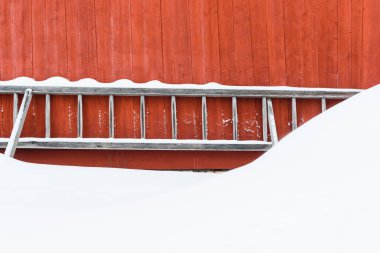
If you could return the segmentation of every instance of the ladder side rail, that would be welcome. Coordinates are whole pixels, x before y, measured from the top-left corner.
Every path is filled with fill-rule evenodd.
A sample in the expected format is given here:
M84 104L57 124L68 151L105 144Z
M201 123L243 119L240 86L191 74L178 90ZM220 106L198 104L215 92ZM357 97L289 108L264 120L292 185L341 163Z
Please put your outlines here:
M288 87L248 86L243 87L239 86L228 86L222 85L218 86L186 85L165 85L160 83L156 85L149 84L129 85L121 84L100 85L100 83L87 84L83 84L79 81L77 82L58 85L49 85L49 83L44 83L21 85L16 80L14 83L8 82L0 83L0 94L22 93L29 88L33 90L33 94L68 95L101 95L106 96L110 95L125 96L169 96L200 97L204 96L209 97L231 97L262 98L263 96L273 98L290 98L295 97L299 98L320 99L324 97L328 99L344 99L356 94L363 90L354 89L318 88Z
M172 139L177 139L177 131L178 133L177 126L177 113L176 102L176 98L175 96L171 96L171 116L172 134Z
M77 97L77 104L78 102L77 109L77 136L78 138L82 138L83 136L83 101L82 94L78 94Z
M294 98L293 96L291 104L292 103L291 107L292 111L292 131L296 130L298 126L297 121L297 102L295 96Z
M321 99L321 108L322 112L325 112L327 108L327 104L326 99L325 97Z
M109 95L109 136L110 138L114 138L115 136L115 120L114 103L114 97L113 95Z
M141 135L141 139L145 139L146 137L146 117L145 100L145 96L140 96L140 123Z
M45 96L45 136L46 138L50 138L51 136L51 119L50 121L51 111L50 96L51 95L47 94Z
M19 94L15 93L13 95L13 124L15 124L17 118L18 110L18 95Z
M21 138L18 144L18 148L27 149L51 149L74 150L144 150L195 150L200 151L204 150L223 151L268 151L272 146L272 144L268 142L258 141L244 141L222 140L209 140L159 139L147 139L113 138L115 139L107 138L53 138L49 139L45 138ZM0 138L0 147L3 147L4 139Z
M272 145L274 145L278 143L278 138L276 126L275 119L275 117L273 109L272 99L270 98L267 99L268 111L268 116L269 126L272 143Z
M27 89L24 94L22 102L13 127L12 132L5 151L5 155L13 158L18 144L23 127L29 107L32 97L32 91L31 89Z
M268 121L267 104L267 99L266 97L262 97L262 127L263 141L268 141Z

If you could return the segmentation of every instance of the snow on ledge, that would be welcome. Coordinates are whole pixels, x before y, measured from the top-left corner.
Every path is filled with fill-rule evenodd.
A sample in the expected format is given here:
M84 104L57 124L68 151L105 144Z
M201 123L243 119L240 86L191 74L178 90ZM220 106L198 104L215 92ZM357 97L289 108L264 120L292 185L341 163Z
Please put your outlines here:
M76 81L71 81L62 77L54 77L41 81L37 81L28 77L19 77L12 80L6 81L0 81L0 87L13 86L23 86L58 87L64 86L67 87L71 86L78 87L97 87L120 88L137 88L135 87L154 89L180 89L203 90L246 90L252 91L256 90L267 91L291 91L298 92L313 91L318 92L322 91L339 92L344 91L348 93L357 93L363 90L357 89L322 88L309 88L301 87L279 86L239 86L223 85L213 82L205 84L167 84L157 80L153 80L145 83L136 83L127 79L122 79L109 83L103 83L91 78L87 78Z

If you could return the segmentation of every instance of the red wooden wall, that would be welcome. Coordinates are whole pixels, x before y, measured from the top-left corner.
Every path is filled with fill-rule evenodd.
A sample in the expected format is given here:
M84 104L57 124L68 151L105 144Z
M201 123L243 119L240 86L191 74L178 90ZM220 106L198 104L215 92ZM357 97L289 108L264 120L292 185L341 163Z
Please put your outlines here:
M168 83L191 83L202 84L210 82L233 85L281 85L313 87L343 87L366 88L380 81L380 28L380 2L375 0L129 0L4 0L0 2L0 80L8 80L24 75L40 80L59 75L74 81L83 78L93 78L105 83L124 78L140 83L155 79ZM18 150L17 157L26 161L67 164L159 169L229 169L248 163L261 154L250 152L79 151L26 151ZM76 97L52 97L52 137L76 136ZM147 98L147 138L171 138L170 103L167 98ZM89 137L108 137L108 103L105 97L85 97L84 102L85 127L84 136ZM139 137L139 101L133 98L117 98L115 103L116 109L116 137ZM201 138L200 100L196 98L182 98L178 100L179 122L179 138ZM208 105L210 110L209 131L211 139L232 138L231 101L224 99L212 99ZM241 139L261 139L261 102L241 99L239 103L239 135ZM23 135L28 136L44 136L44 98L34 97ZM0 96L0 137L9 136L12 125L11 96ZM275 101L275 112L277 116L280 136L284 136L290 129L290 101ZM320 104L315 101L301 101L299 105L299 124L303 123L320 111Z

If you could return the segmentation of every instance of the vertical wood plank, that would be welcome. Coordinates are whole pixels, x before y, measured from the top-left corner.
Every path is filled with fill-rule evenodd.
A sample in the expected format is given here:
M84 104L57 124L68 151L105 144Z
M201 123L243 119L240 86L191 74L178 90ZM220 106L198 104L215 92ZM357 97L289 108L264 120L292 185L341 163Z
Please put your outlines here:
M132 77L134 81L141 82L145 82L154 79L163 80L162 51L162 39L161 8L160 1L155 0L145 1L131 1L132 33ZM145 97L145 108L146 112L145 125L146 138L163 138L171 136L170 129L170 98ZM152 38L147 37L152 36Z
M352 20L351 1L338 0L338 76L339 80L338 87L341 88L350 87L352 82L352 68L351 64L352 58L352 24Z
M77 127L77 101L76 96L60 96L62 97L55 96L51 96L51 137L76 137L77 130L76 125Z
M184 1L161 0L162 18L162 25L164 68L164 81L167 83L192 83L192 66L190 30L188 0Z
M352 88L364 88L367 86L363 84L362 76L363 74L363 19L363 14L364 0L351 0L352 15L351 19L352 25L352 39L351 43L352 51L352 60L351 64L352 74Z
M131 2L132 32L131 39L132 37L132 76L134 81L139 82L146 82L154 79L163 81L163 52L162 35L161 0L149 0L147 1L135 1Z
M251 31L253 54L253 62L255 85L261 86L265 85L269 85L270 81L269 69L268 48L267 26L266 11L266 0L250 0L250 11Z
M11 1L0 1L0 32L1 30L0 39L0 80L8 80L14 78L13 69L13 57L12 36L10 36L12 32L11 15L12 15L11 8ZM12 121L12 117L13 95L0 95L0 137L8 137L10 136L13 124Z
M78 80L82 78L81 74L80 63L81 54L80 41L79 19L78 12L79 14L79 4L78 0L65 0L65 12L67 32L66 39L67 37L67 66L68 64L67 75L68 79L74 81Z
M146 132L147 138L170 138L172 135L172 131L170 121L171 123L170 102L170 97L146 97ZM177 108L181 104L178 100Z
M218 13L218 7L217 0L207 0L203 2L204 30L204 36L205 58L205 68L206 82L220 82L220 73L219 36Z
M337 87L338 79L338 68L337 70L338 63L337 59L338 53L338 42L337 35L338 37L337 15L338 11L337 0L319 0L318 11L318 38L319 52L318 56L319 72L319 87Z
M13 113L12 106L13 108L12 101L12 95L0 95L0 137L1 137L5 138L10 136L12 130L13 122Z
M179 4L185 9L187 2L171 2L160 0L144 1L144 41L145 47L142 56L145 62L145 77L149 80L155 79L171 83L176 82L185 82L190 72L189 66L190 58L189 49L183 41L183 36L190 36L187 29L189 24L182 22L188 18L187 13L182 9L175 5ZM171 113L170 97L161 98L153 97L146 98L147 120L146 118L147 134L148 138L171 138L173 131L171 128ZM166 79L166 70L167 66L163 59L164 56L169 57L176 62L173 67L181 66L185 68L180 70L187 77L183 80L181 76L175 77L181 80L170 79ZM166 42L173 39L174 33L178 36L173 43L174 47L170 49L167 46ZM178 47L183 50L182 54L177 54ZM171 30L176 22L177 22L177 30ZM182 59L189 57L187 62ZM181 102L177 100L178 106ZM187 37L187 40L191 39Z
M218 0L218 14L219 36L220 64L221 68L221 82L225 84L236 84L236 57L235 42L234 19L234 8L232 0Z
M303 86L308 87L317 87L319 83L318 66L318 42L319 38L317 26L318 22L324 22L318 19L318 1L302 0L301 11L300 15L301 25L301 34L300 38L301 42L302 58L302 74Z
M114 81L114 67L112 41L114 35L113 32L113 25L111 19L111 6L112 2L105 0L95 0L95 19L96 31L97 59L97 80L104 82L110 82Z
M203 1L204 33L205 60L206 82L221 82L220 48L219 42L220 38L219 23L218 17L219 15L218 0L209 0L207 1ZM208 122L208 134L207 138L216 138L222 134L219 132L215 135L216 131L220 131L215 124L215 118L218 114L216 113L218 112L217 105L221 102L216 99L212 98L207 98Z
M67 34L66 11L66 2L57 0L53 0L51 1L46 1L46 9L45 13L46 17L46 31L45 54L45 62L46 66L45 69L46 77L59 76L66 78L68 77L68 53ZM76 137L76 117L73 111L77 104L76 96L51 96L51 137Z
M202 123L201 98L193 98L177 97L177 104L178 136L179 139L202 139Z
M318 33L318 22L324 22L318 19L318 1L302 0L300 8L300 19L301 33L300 38L302 57L302 78L304 87L318 87L319 83L318 58L318 42L319 38ZM297 124L300 126L316 115L320 113L320 103L317 101L306 99L297 99L297 105L298 117Z
M114 74L113 57L112 44L113 30L111 26L111 5L109 1L101 0L94 0L94 8L93 12L96 40L96 60L97 66L96 75L94 78L101 82L110 82L114 80ZM89 97L85 96L83 99L83 121L84 130L83 137L100 137L105 138L109 137L110 127L110 117L108 108L109 104L108 97L106 96Z
M32 24L33 38L32 42L33 48L33 77L37 80L43 80L49 77L46 71L47 64L46 63L46 58L48 53L47 46L47 31L46 8L46 0L34 0L32 6Z
M285 48L284 19L283 0L266 0L266 10L268 45L268 57L269 63L270 85L286 85L286 65Z
M280 1L272 0L268 0L257 5L255 9L263 13L266 21L261 21L263 18L257 20L256 23L266 23L267 29L267 39L268 43L266 51L267 56L262 56L257 60L263 62L266 58L268 62L269 74L264 70L264 78L258 75L257 78L261 79L260 84L264 81L264 85L286 85L297 86L301 85L302 80L300 75L301 69L300 33L299 14L299 0L291 1L286 0ZM281 138L291 131L291 109L289 101L273 99L274 112L276 115L278 136ZM259 24L255 31L259 31Z
M253 59L252 40L250 30L250 14L248 6L249 6L249 0L233 0L233 28L234 34L233 34L235 54L234 56L231 52L229 59L236 59L235 63L236 73L236 83L239 85L254 85L253 64Z
M163 60L163 40L162 36L163 32L162 30L161 5L161 0L145 0L144 3L144 26L145 50L143 56L146 62L146 76L148 80L157 80L164 81ZM180 2L184 5L185 3Z
M267 0L250 0L249 8L250 12L250 29L253 54L254 85L263 86L270 85L270 79L268 47L269 43L268 39L267 6ZM254 116L254 120L249 126L245 126L244 128L252 129L251 130L253 134L253 139L262 139L262 130L259 128L262 124L262 119L261 110L262 108L260 100L256 99L251 101L252 105L251 111Z
M140 132L141 134L140 125L140 97L127 97L115 96L114 99L115 107L114 105L115 111L115 138L140 138Z
M144 15L145 13L140 10L144 10L144 1L131 1L130 7L131 17L131 34L132 56L132 80L136 82L145 82L148 80L146 76L146 59L145 55L146 39L146 28L144 24Z
M362 88L367 88L371 86L380 82L380 72L378 66L380 59L380 52L378 47L380 40L380 33L378 27L380 17L379 12L379 2L375 0L364 0L364 7L365 13L363 21L363 60L363 83Z
M1 59L0 68L0 76L1 80L9 80L14 78L14 73L13 69L14 65L13 59L13 54L14 48L12 43L12 39L14 38L12 26L12 11L13 5L12 1L0 1L0 28L2 32L2 36L0 36L0 55Z
M192 63L191 67L192 71L192 82L198 84L202 84L206 83L206 70L205 55L204 34L205 30L204 29L205 25L204 14L203 14L205 2L207 2L203 0L188 0L189 8L189 13L190 35L191 39L190 43L191 47L191 55Z
M67 77L67 72L68 64L67 59L66 24L66 19L65 2L57 0L52 0L50 1L46 1L47 38L46 55L46 69L48 77L57 76Z
M201 0L190 0L188 3L188 16L190 41L191 59L191 69L192 83L201 84L206 82L205 61L204 33L204 19L203 10L205 1ZM201 98L177 98L177 105L178 133L178 138L183 139L188 139L193 138L198 139L202 139L202 114L201 107L202 103Z
M10 34L12 37L13 52L14 66L14 76L24 76L33 77L33 64L32 33L32 29L31 23L32 17L31 4L31 0L12 0L12 33Z
M233 1L234 17L234 39L236 54L236 79L238 85L254 85L255 82L254 77L254 70L253 66L254 52L252 43L251 26L251 15L249 6L250 2L249 0L239 0ZM255 99L242 99L238 98L238 105L239 109L238 114L239 121L238 122L238 130L239 139L244 140L261 139L261 127L260 129L261 122L260 113L261 105L258 105L259 101Z
M108 105L109 105L107 96L84 96L83 99L83 137L96 138L109 138L109 116Z
M303 84L302 71L303 73L302 64L302 60L301 45L300 36L301 32L300 27L300 0L283 0L284 12L284 20L285 44L286 58L287 80L287 85L292 86L300 86Z
M266 0L266 15L268 43L268 59L269 65L270 85L286 85L288 82L288 76L287 69L288 65L287 57L288 41L285 40L287 35L285 32L288 28L288 23L284 23L289 20L285 18L285 10L290 10L284 8L284 4L288 4L282 0ZM287 110L287 101L276 100L272 101L270 99L269 103L274 105L274 111L279 122L278 131L279 136L281 137L289 132L288 122L289 114L289 110ZM263 118L262 123L263 131L263 140L268 141L268 120L267 99L263 97L262 104L262 112Z
M233 1L229 0L225 1L220 0L216 1L218 28L220 76L219 82L224 83L222 84L236 85L236 57L235 46L234 23L234 16ZM208 98L209 122L208 126L209 128L208 139L232 139L232 111L230 99L216 98Z
M45 100L45 96L43 95L34 95L29 108L29 113L27 114L22 133L21 137L44 137L45 135Z
M164 68L164 81L168 83L193 83L193 75L198 69L192 71L193 61L192 40L197 34L191 32L191 18L197 18L190 11L190 1L188 0L179 2L179 1L162 0L162 26L163 46ZM201 138L200 99L188 98L183 98L177 97L178 125L178 139ZM193 23L193 29L196 30L197 28Z
M113 61L114 75L115 79L119 79L124 78L131 79L132 69L132 49L131 38L132 34L131 15L131 0L111 0L111 13L113 34L112 39Z
M121 0L113 0L111 5L112 9L112 16L113 32L114 36L112 37L113 59L115 79L125 78L134 80L134 76L132 74L132 60L133 56L132 41L132 30L137 31L138 27L132 27L132 13L131 11L132 5L139 1ZM114 97L115 111L115 138L140 138L140 117L139 113L140 103L139 97ZM125 108L129 108L129 110L125 110Z
M11 32L13 51L14 66L13 72L16 77L23 76L33 77L33 44L32 21L32 4L31 0L12 0L12 34ZM30 112L25 121L24 127L22 132L22 136L44 136L44 114L43 110L37 110L35 106L43 105L43 101L39 98L33 100L30 107Z
M93 78L97 78L97 68L98 64L97 53L97 46L96 27L95 8L95 4L94 0L79 0L78 3L78 18L79 34L80 34L79 38L80 58L79 56L80 64L80 74L81 78L84 77Z
M231 100L228 98L216 98L210 97L207 99L208 113L208 139L214 140L223 139L232 139L233 124L232 123L232 115Z

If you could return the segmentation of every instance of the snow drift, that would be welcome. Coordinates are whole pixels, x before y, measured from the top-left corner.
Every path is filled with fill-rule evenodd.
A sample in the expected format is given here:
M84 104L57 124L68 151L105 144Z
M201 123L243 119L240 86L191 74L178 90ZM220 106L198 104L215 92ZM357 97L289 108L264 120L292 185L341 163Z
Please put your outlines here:
M17 176L8 177L15 166L2 166L0 184L0 247L6 252L213 252L292 252L379 252L380 216L380 163L378 151L380 120L380 86L376 86L336 106L312 120L285 138L258 160L239 169L188 186L135 205L124 204L122 198L117 198L119 205L99 205L84 209L84 205L65 205L53 209L48 202L38 205L29 205L28 201L16 196L38 189L39 182L30 188L22 182L33 180L38 168L30 170L22 169ZM88 183L82 175L77 178L74 174L69 178L85 189ZM127 179L129 171L119 182L120 190L124 188L122 181ZM40 173L46 177L43 182L49 181L49 172ZM15 195L19 203L8 203ZM86 198L94 198L95 188ZM44 190L54 189L54 185L47 185ZM58 196L52 203L57 203L62 196ZM94 177L104 177L96 172ZM0 162L4 163L4 157L0 157ZM18 183L19 176L25 178ZM66 186L71 187L65 177ZM55 183L59 184L60 180L56 178Z
M18 206L38 208L83 208L91 210L100 206L122 206L131 205L160 195L205 179L216 175L203 173L173 172L143 171L106 168L91 168L34 164L19 161L0 154L0 208Z

